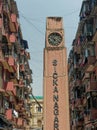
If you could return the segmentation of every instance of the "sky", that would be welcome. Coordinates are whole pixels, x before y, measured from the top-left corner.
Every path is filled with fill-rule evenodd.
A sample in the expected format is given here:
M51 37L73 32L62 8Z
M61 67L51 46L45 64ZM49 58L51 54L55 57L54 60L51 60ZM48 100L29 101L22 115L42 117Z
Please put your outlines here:
M29 49L26 51L30 52L30 55L31 59L29 60L30 68L32 69L33 75L32 73L33 83L31 84L32 88L33 95L38 96L43 96L43 51L45 47L45 42L46 24L46 18L52 16L52 17L56 16L63 17L63 25L65 33L64 35L65 37L65 45L67 49L67 54L69 54L69 52L72 46L72 42L75 37L76 34L79 21L79 15L82 3L83 0L74 0L70 1L64 0L15 0L17 3L17 5L19 13L19 21L21 28L23 36L23 40L24 39L28 41Z

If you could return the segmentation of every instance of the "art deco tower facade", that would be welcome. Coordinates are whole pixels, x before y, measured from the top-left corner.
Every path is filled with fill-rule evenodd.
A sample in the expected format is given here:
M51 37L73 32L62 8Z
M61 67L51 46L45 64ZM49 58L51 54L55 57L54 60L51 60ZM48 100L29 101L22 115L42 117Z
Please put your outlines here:
M47 18L46 29L46 37L44 53L44 130L70 130L69 125L70 127L69 120L69 111L68 86L68 81L67 66L67 62L66 57L67 57L66 53L66 49L64 45L64 36L63 23L63 19L60 17L49 17Z

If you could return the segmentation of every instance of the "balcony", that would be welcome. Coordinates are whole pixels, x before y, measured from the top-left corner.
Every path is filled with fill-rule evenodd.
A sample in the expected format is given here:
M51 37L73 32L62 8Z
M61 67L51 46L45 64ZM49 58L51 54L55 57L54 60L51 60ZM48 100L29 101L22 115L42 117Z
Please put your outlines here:
M97 0L94 0L93 5L91 12L91 15L96 15L97 11Z
M14 72L16 71L16 67L14 59L14 57L10 56L9 56L7 60L10 68L11 68L13 73Z
M19 79L19 87L24 87L24 84L23 79Z
M16 70L16 66L14 64L12 67L13 62L11 58L9 56L8 60L0 59L0 62L5 70L8 70L10 72L14 72Z
M0 18L0 28L2 28L2 22L3 24L2 18Z
M85 72L89 72L93 71L94 67L93 63L94 65L96 58L95 56L88 56L84 64Z
M87 100L85 96L83 99L83 105L85 106L87 102Z
M93 90L97 90L97 81L91 81L89 82L88 83L88 84L86 88L86 92L93 91Z
M82 99L81 98L77 98L75 101L75 107L79 107L82 106Z
M91 115L90 119L93 120L97 119L97 109L91 109Z
M14 86L13 82L9 81L11 82L7 82L5 88L6 88L6 92L10 95L16 95L16 88Z
M14 64L14 66L10 66L8 62L9 61L4 60L0 60L0 62L5 70L9 70L7 71L12 72L16 71L16 68Z
M0 114L4 115L5 113L5 109L1 107L0 110Z
M25 91L29 94L33 93L32 92L32 88L30 87L25 87Z
M2 50L0 48L0 60L1 62L4 58L4 56Z
M2 12L2 1L0 4L0 15Z
M28 49L29 47L28 46L28 42L26 40L22 39L21 42L21 49Z
M10 27L11 32L12 32L16 33L18 30L18 26L19 26L17 21L17 17L15 13L14 15L12 12L10 19L9 17L10 21L9 20L10 25L9 23Z
M6 111L5 115L6 113L6 117L8 120L12 120L12 109L10 109L6 110Z
M78 119L76 123L77 128L78 127L82 127L83 123L84 123L84 119L82 120Z
M23 119L21 118L17 118L17 124L18 126L22 126L23 124Z
M21 49L20 52L21 57L25 55L25 50L23 49Z
M16 41L16 37L14 33L12 33L9 37L9 42L11 43L15 43Z
M73 81L71 82L69 82L69 87L72 92L73 87L75 86L75 82Z
M89 1L85 0L82 2L82 4L80 14L80 18L81 20L88 16L89 16L90 12L89 7Z
M84 122L85 124L90 121L90 112L91 111L87 110L83 113L85 113L84 116Z
M76 79L75 84L77 86L81 86L81 80L80 79Z
M9 96L9 100L11 103L15 102L15 98L13 96Z
M94 69L95 75L97 75L97 65L96 67L97 61L95 64L95 68Z
M8 63L4 60L0 60L0 62L2 65L4 69L9 71L9 67Z
M24 98L21 98L17 97L18 99L17 104L15 104L15 108L19 111L22 111L22 108L25 108L23 107L24 103Z
M12 12L11 17L11 21L15 23L17 22L17 18L16 14L13 14Z
M76 45L75 47L74 45L74 52L78 52L76 53L79 54L81 53L81 46L80 45Z
M24 72L25 71L25 67L24 64L21 64L20 67L20 71Z
M93 107L91 110L87 110L84 115L84 119L85 123L90 122L88 121L92 121L96 119L97 119L97 109L93 109Z
M21 107L23 104L19 105L21 104L16 105L18 104L15 104L15 110L18 111L19 111Z
M14 66L14 58L11 56L9 56L8 59L8 63L10 66Z
M82 81L84 81L90 78L90 74L89 73L85 73L82 79Z
M25 52L27 59L30 59L30 53L29 52Z
M12 123L16 125L17 121L17 117L13 117L12 119Z

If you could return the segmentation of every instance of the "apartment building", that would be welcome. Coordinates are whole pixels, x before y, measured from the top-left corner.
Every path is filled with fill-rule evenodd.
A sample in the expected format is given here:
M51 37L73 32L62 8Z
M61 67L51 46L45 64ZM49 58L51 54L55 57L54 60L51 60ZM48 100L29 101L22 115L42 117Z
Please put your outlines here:
M70 51L68 59L68 63L69 81L69 87L70 107L70 116L71 126L71 130L97 130L97 0L84 0L81 7L79 17L79 22L78 27L75 38L72 43L72 48Z
M0 0L0 130L12 130L13 128L15 129L26 130L26 128L27 126L28 128L30 115L31 115L29 110L30 106L28 101L29 101L30 94L32 93L31 82L32 84L32 70L31 70L29 65L30 53L27 51L28 47L28 42L25 40L23 38L20 25L19 22L19 15L16 2L13 0Z
M43 97L41 96L37 96L33 97L34 96L30 97L30 101L31 105L30 110L32 118L30 118L30 126L31 130L42 130L43 128Z

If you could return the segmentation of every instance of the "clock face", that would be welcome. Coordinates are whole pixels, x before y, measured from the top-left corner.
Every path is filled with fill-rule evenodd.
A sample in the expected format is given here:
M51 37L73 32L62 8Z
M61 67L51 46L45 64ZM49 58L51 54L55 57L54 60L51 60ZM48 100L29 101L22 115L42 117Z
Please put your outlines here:
M54 45L52 46L57 46L61 43L62 39L62 37L59 33L55 32L54 32L50 34L49 33L48 40L49 44Z

